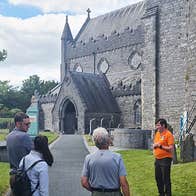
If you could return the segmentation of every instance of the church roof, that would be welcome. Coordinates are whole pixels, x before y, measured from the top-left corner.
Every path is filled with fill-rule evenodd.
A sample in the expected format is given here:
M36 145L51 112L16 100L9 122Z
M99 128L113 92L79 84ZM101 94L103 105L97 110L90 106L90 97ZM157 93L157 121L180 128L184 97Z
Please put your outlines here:
M80 95L87 107L87 111L89 112L104 113L119 113L120 111L116 101L111 92L109 88L109 83L105 76L96 74L88 73L74 72L70 72L71 77L78 90Z
M112 12L99 16L89 20L88 23L80 34L76 41L78 42L82 41L84 42L88 42L91 38L95 39L99 36L109 36L113 33L115 32L122 33L126 29L129 27L131 29L136 29L141 23L141 18L144 14L145 10L145 2L143 1L129 6L128 6Z

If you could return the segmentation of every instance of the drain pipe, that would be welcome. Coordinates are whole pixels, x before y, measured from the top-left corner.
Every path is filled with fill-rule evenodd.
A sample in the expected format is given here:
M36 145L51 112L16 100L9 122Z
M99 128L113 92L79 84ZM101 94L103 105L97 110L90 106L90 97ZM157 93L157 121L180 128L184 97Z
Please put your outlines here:
M100 126L102 127L104 118L101 118L101 122Z
M94 118L90 120L90 130L89 135L92 135L92 122L96 119Z

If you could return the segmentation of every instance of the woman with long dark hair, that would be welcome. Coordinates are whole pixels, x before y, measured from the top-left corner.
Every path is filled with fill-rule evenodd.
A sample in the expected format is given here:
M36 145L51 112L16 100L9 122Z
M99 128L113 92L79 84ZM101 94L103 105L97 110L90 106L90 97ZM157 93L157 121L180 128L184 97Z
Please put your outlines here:
M19 167L23 167L22 166L24 162L25 170L26 170L34 163L40 160L33 168L27 171L27 174L31 182L31 189L33 193L33 196L48 196L49 194L49 184L48 169L48 165L52 167L53 161L53 157L49 149L48 144L48 138L45 136L40 135L35 137L34 142L34 149L20 161L20 163Z

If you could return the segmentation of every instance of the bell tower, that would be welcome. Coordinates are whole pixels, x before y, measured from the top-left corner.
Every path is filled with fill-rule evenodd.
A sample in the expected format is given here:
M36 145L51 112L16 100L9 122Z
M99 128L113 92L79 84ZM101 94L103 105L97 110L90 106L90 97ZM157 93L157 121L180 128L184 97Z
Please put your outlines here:
M73 42L73 38L70 28L68 21L68 16L66 16L66 21L63 32L61 38L61 67L60 72L61 70L60 77L61 75L60 81L62 82L68 70L67 63L67 43L69 42Z

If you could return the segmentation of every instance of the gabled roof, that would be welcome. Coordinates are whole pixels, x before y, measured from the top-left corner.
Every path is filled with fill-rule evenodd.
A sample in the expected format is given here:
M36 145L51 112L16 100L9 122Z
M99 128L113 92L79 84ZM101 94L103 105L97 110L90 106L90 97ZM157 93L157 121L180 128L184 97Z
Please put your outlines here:
M78 42L82 41L84 42L88 42L91 38L95 39L99 36L109 36L114 32L123 33L126 28L135 29L141 24L141 18L144 14L145 10L145 1L144 1L128 6L112 12L99 16L89 20L88 23L80 34L76 41Z
M81 97L86 105L87 109L87 112L106 113L120 113L120 111L116 101L111 92L109 88L109 84L108 81L104 75L100 75L89 73L74 72L70 72L70 75L73 81L73 82L78 90Z

